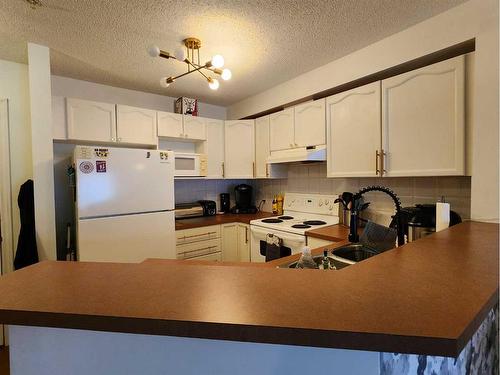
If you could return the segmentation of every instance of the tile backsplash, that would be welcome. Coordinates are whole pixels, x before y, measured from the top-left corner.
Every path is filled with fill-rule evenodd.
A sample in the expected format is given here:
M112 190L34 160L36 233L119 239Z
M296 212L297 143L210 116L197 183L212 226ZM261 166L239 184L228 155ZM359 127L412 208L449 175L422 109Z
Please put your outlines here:
M176 203L190 202L202 199L207 199L216 201L219 207L219 194L228 191L231 195L231 206L234 205L234 186L241 183L246 183L253 186L256 206L262 200L266 201L261 208L265 211L271 211L272 198L276 194L289 192L327 194L337 195L345 191L356 192L363 187L371 185L380 185L390 188L399 196L403 206L410 206L420 203L434 203L443 197L445 201L451 204L451 209L455 211L464 219L470 218L470 177L414 177L372 178L326 178L326 163L318 163L314 164L294 164L289 166L288 173L288 178L280 179L245 180L175 180L175 191ZM371 218L384 224L393 212L393 201L383 193L373 192L365 195L365 200L370 202ZM383 219L377 220L379 214Z
M175 181L175 203L188 203L200 200L211 200L215 201L219 210L219 196L220 193L230 193L230 198L231 208L234 204L234 187L239 184L246 184L253 185L252 180L228 180L230 179L222 180L210 179L205 180L201 179L179 179Z
M464 219L470 218L470 177L423 177L345 178L326 178L326 163L319 163L315 164L290 164L287 179L259 180L254 181L255 194L257 203L263 199L267 200L262 209L269 212L273 196L280 192L285 193L289 192L327 194L337 195L345 191L356 192L361 188L372 185L379 185L387 187L394 191L400 199L403 206L410 206L420 203L434 203L443 197L451 205L451 209L455 211ZM374 211L393 214L393 201L383 193L373 192L365 194L365 200L371 202L370 209Z

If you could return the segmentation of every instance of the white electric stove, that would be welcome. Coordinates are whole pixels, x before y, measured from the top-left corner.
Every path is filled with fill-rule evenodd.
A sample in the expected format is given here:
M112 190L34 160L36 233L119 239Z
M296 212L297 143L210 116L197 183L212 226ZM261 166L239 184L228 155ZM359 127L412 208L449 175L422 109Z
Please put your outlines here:
M289 193L285 195L284 206L284 214L279 216L250 221L251 235L251 262L265 262L265 253L266 241L269 235L276 236L282 240L282 245L285 252L288 251L292 254L299 253L306 244L306 231L332 225L339 223L338 210L338 204L333 201L339 196L333 195L301 194L296 193Z

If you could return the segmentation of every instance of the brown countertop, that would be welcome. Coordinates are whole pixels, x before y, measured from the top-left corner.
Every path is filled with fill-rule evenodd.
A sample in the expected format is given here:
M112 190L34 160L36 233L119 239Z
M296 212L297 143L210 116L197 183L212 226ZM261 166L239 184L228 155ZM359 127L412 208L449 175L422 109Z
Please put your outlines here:
M249 267L193 265L149 261L139 264L68 262L44 262L0 277L0 323L164 335L268 343L449 356L457 356L498 298L498 225L467 222L337 271L278 269L271 267Z
M339 224L337 225L333 225L316 229L307 230L305 236L318 238L334 242L342 241L346 239L349 233L349 228L343 225Z
M223 224L237 222L249 224L251 220L260 219L268 217L275 216L274 214L266 212L259 212L255 214L233 214L229 213L211 216L202 217L176 220L175 225L175 229L178 230L188 229L206 226Z

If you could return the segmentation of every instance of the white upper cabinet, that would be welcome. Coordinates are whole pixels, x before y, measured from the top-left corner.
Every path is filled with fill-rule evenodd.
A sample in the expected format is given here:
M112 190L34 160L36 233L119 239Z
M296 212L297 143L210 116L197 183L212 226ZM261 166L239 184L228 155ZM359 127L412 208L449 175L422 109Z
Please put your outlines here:
M385 154L384 161L385 176L418 176L463 175L465 166L464 125L464 57L461 56L387 79L382 81L382 143Z
M254 120L235 120L231 121L225 121L225 178L253 178L255 165L254 160L255 149L254 130Z
M269 177L269 168L267 163L267 159L270 154L270 142L269 138L270 120L270 115L255 119L255 177L260 178L264 178Z
M201 117L186 115L184 115L184 132L185 138L193 140L206 140L206 119Z
M116 105L117 117L117 142L155 145L157 144L156 121L156 111L147 109L121 105Z
M204 153L206 153L208 162L207 169L207 178L224 178L224 120L206 119L206 139Z
M328 177L367 177L380 175L376 172L378 160L376 154L381 148L381 134L380 81L334 95L327 99L327 173Z
M294 134L294 108L292 107L276 113L270 115L270 150L273 151L283 150L298 147L295 145Z
M105 142L116 142L116 125L115 104L97 102L70 98L66 98L66 108L68 139L73 140L79 140Z
M157 114L157 128L158 136L161 137L180 138L184 138L183 121L183 115L175 113L158 111Z
M320 99L313 101L304 103L294 107L294 143L295 147L303 147L319 145L324 145L326 142L326 138L325 134L326 130L325 99Z

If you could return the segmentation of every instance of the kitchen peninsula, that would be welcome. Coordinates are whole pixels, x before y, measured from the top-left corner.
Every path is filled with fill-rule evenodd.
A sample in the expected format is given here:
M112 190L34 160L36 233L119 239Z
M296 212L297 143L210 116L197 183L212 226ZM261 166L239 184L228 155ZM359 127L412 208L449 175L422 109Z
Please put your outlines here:
M379 352L389 352L452 357L458 357L486 318L495 324L495 310L498 298L498 224L467 222L337 271L277 269L272 265L243 267L184 264L174 261L147 261L140 264L43 262L0 278L0 323L10 324L12 374L35 374L135 373L147 362L151 373L174 373L260 374L306 372L327 373L333 369L350 374L378 374L384 358ZM57 355L58 361L49 360Z

